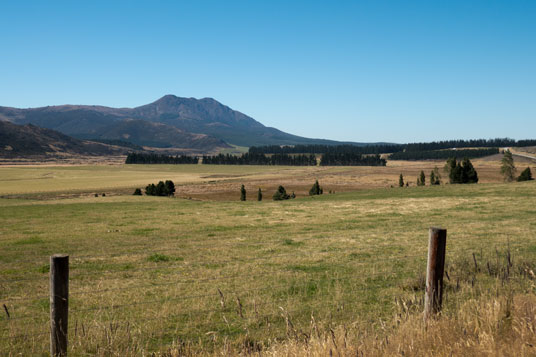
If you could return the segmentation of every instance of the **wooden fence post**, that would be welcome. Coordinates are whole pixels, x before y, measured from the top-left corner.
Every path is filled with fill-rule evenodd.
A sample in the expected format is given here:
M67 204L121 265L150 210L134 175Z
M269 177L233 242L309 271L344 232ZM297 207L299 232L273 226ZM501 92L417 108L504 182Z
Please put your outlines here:
M441 310L443 290L443 280L445 259L446 247L446 241L447 233L446 229L432 227L429 231L429 238L428 255L426 281L426 286L424 312L424 319L426 320L432 315L437 313Z
M51 328L50 333L50 352L51 356L61 356L63 357L67 355L68 319L68 305L69 275L69 256L57 254L50 257L50 324Z

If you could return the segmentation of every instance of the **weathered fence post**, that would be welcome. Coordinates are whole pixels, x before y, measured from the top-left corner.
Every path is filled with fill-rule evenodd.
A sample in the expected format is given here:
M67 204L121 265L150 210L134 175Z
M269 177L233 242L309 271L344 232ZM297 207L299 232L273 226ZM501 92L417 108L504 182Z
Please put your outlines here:
M441 310L443 290L443 280L445 259L446 247L446 241L447 233L446 229L436 228L432 227L429 231L429 238L428 255L426 281L426 286L424 312L424 319L427 320L432 314L436 314Z
M51 328L50 333L50 352L51 356L67 356L68 319L68 309L69 263L69 256L57 254L50 257L50 324Z

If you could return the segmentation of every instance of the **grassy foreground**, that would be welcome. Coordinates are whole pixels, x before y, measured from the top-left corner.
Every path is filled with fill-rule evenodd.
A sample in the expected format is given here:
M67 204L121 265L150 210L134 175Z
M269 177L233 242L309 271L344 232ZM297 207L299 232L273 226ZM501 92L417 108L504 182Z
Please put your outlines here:
M536 183L488 184L400 189L375 189L281 202L266 200L262 202L201 202L181 199L123 196L36 200L19 198L0 200L0 302L9 312L0 314L0 350L9 354L46 355L48 348L48 255L67 252L71 257L69 345L71 355L142 355L154 352L175 354L192 353L235 353L260 350L272 354L304 354L308 351L322 355L331 350L355 355L356 344L343 342L350 331L365 331L371 336L392 336L398 324L412 326L408 331L422 331L417 322L422 307L423 285L428 228L435 225L447 228L447 287L444 316L446 321L462 311L474 311L467 304L479 305L483 298L493 298L511 300L531 301L534 291L531 274L536 260ZM370 342L369 351L396 353L377 342ZM398 341L405 341L403 329Z

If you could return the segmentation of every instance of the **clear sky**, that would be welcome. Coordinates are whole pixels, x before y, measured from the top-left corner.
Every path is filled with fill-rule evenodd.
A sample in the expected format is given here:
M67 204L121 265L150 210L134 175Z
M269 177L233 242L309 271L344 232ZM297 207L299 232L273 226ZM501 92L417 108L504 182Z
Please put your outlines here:
M166 94L195 98L211 97L270 126L301 136L367 142L379 141L402 142L495 137L536 138L536 1L453 0L445 1L277 1L232 1L26 1L0 2L0 106L29 107L65 104L98 104L117 107L132 107L149 103Z

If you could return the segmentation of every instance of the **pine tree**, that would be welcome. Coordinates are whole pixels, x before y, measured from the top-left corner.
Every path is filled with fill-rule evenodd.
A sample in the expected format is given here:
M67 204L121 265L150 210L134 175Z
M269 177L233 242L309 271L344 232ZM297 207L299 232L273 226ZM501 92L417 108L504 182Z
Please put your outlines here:
M259 188L258 191L257 197L257 201L262 201L263 196L262 193L261 188Z
M244 185L241 185L240 194L240 201L246 201L246 191Z
M155 195L158 196L168 196L168 190L166 185L163 181L159 181L157 185L156 184Z
M404 181L403 176L404 175L400 174L399 179L399 187L404 187Z
M527 181L533 180L532 175L530 168L531 167L528 167L524 170L523 170L519 177L517 179L518 182Z
M417 186L425 186L426 178L424 172L425 171L421 171L420 175L417 180Z
M323 190L320 186L318 181L317 179L311 188L309 192L309 195L313 196L314 195L319 195L323 194Z
M512 182L514 179L516 170L512 154L509 150L505 150L504 153L503 157L501 161L502 165L501 166L501 172L504 178L505 183L506 182Z
M436 166L433 171L431 173L431 185L440 185L441 183L441 177L439 171L439 170ZM433 176L433 181L432 179Z
M451 158L447 160L447 164L445 165L445 169L448 173L449 175L449 180L451 184L456 184L463 183L462 180L462 171L461 163L457 162L456 158Z
M168 180L166 181L165 182L166 189L167 191L167 195L172 196L174 196L175 190L176 192L175 186L173 182L174 181Z
M468 158L464 158L462 162L463 173L462 178L462 183L478 183L479 179L476 171L473 166L471 162Z
M293 191L290 197L291 199L295 199L296 197L295 193L293 192L295 191Z
M152 196L156 195L156 186L154 184L150 184L146 186L145 191L146 195L150 195Z
M456 168L456 163L457 165L456 158L454 157L452 157L448 159L444 167L444 170L449 176L450 177L452 170Z

